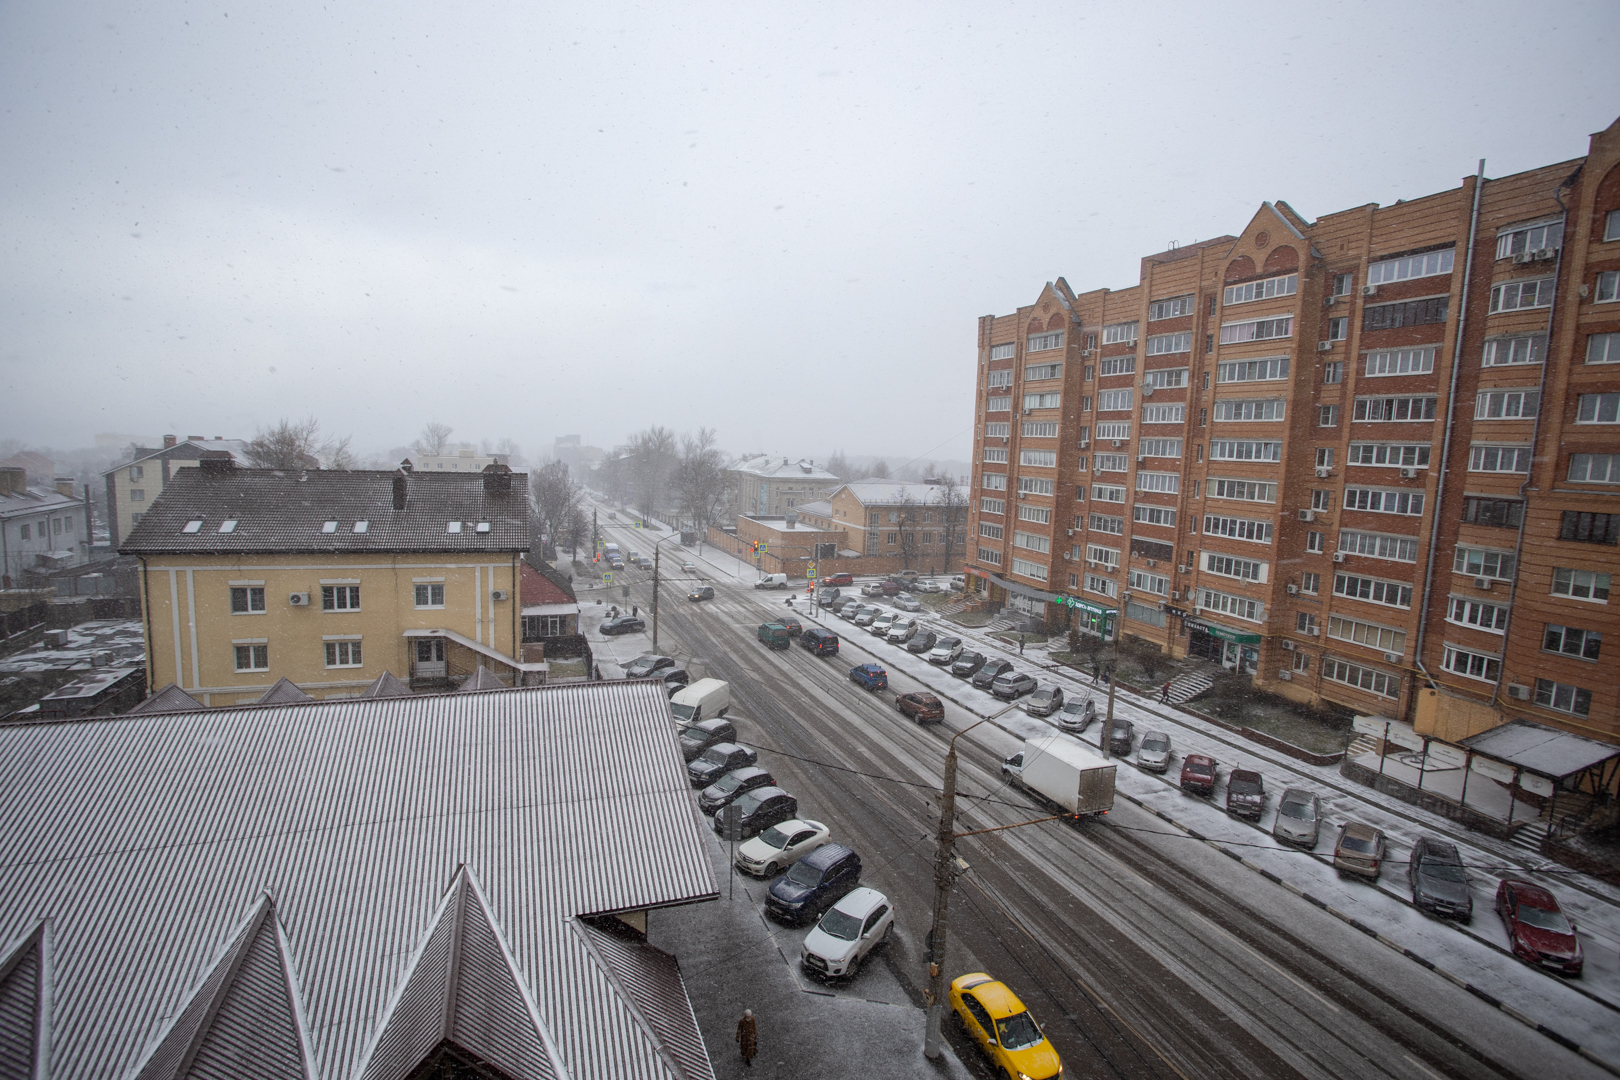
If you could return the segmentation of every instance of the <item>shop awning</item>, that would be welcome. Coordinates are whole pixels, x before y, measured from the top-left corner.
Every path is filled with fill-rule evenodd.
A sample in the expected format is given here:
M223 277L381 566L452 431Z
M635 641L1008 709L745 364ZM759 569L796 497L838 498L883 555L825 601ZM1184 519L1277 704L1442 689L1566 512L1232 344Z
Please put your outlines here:
M1243 645L1259 645L1262 640L1261 636L1255 633L1236 630L1205 621L1201 620L1187 620L1186 625L1192 629L1200 629L1221 640Z

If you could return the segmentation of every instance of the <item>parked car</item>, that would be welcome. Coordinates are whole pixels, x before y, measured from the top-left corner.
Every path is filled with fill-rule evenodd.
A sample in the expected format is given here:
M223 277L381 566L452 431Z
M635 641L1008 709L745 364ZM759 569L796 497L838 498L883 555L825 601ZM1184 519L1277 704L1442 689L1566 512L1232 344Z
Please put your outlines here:
M1216 782L1217 769L1215 760L1205 755L1197 754L1187 754L1184 759L1180 780L1181 791L1206 797L1212 797Z
M790 636L796 638L802 634L803 630L803 625L797 618L789 616L778 621L787 629Z
M915 583L920 577L919 571L908 569L891 576L891 580L894 580L908 586Z
M1028 715L1042 717L1050 716L1062 707L1065 699L1060 687L1039 687L1029 695L1023 707Z
M839 649L839 637L832 631L817 627L813 627L803 632L799 639L800 645L817 656L837 656Z
M845 572L841 572L828 575L820 579L823 586L853 586L854 582L853 576L849 573Z
M854 597L844 597L834 602L833 611L838 617L852 621L863 605Z
M1138 764L1147 770L1163 773L1167 771L1171 756L1171 740L1167 733L1155 731L1145 733L1138 749Z
M690 762L714 744L733 741L736 737L736 731L731 722L722 718L716 717L691 724L681 735L679 741L685 761Z
M944 714L942 702L935 694L923 692L915 692L898 695L895 700L897 710L920 723L943 721Z
M934 647L938 639L937 633L931 630L919 630L907 643L906 648L909 653L920 655L930 652Z
M860 856L847 845L834 843L824 845L796 862L788 871L773 882L768 892L765 906L768 914L782 922L799 923L813 919L859 885L862 866Z
M1048 1080L1062 1076L1061 1058L1046 1039L1040 1027L1011 990L985 973L962 975L952 982L949 996L952 1023L982 1049L999 1076Z
M913 586L913 592L929 594L936 594L942 591L942 587L936 582L932 580L917 581Z
M1280 841L1313 849L1319 840L1320 816L1320 802L1318 796L1304 789L1288 788L1283 791L1278 804L1278 811L1271 835Z
M724 716L730 706L730 688L727 682L713 678L705 678L691 684L676 692L670 702L671 713L678 727L683 729L701 721Z
M1088 693L1083 699L1069 699L1065 701L1057 715L1058 726L1064 731L1074 734L1083 733L1096 718L1095 701Z
M849 678L869 691L875 692L887 688L888 682L886 671L880 665L869 663L851 667L849 674Z
M739 810L740 839L753 838L769 827L796 817L798 808L796 799L780 787L766 786L745 793L729 804ZM717 813L713 820L714 831L723 837L724 831L723 814Z
M1522 960L1570 977L1580 977L1584 962L1580 944L1575 935L1575 926L1567 920L1552 892L1523 879L1507 878L1500 881L1495 898L1496 910L1507 932L1514 955Z
M995 677L991 685L991 693L1001 700L1013 700L1031 693L1037 689L1037 681L1031 674L1009 670Z
M994 659L987 659L972 676L971 685L977 689L990 690L995 680L1002 674L1013 671L1013 665L1006 660Z
M1117 717L1113 720L1109 738L1109 752L1114 755L1122 757L1130 755L1134 741L1134 725L1131 721Z
M780 589L787 588L788 584L787 574L782 573L764 574L754 584L754 589Z
M641 618L633 616L620 616L603 621L599 628L599 632L604 636L612 636L633 633L644 632L646 628L645 623Z
M689 600L696 601L713 600L715 597L715 592L712 586L704 585L692 589L687 595Z
M818 591L813 589L809 592L821 607L829 608L843 599L841 590L834 588L823 588Z
M765 877L772 876L830 840L830 829L820 822L803 819L788 819L764 829L755 837L739 846L736 855L736 864L739 869L751 875Z
M1472 899L1468 878L1459 853L1455 845L1427 836L1420 836L1413 846L1408 863L1408 881L1414 905L1440 917L1455 918L1467 924L1472 918Z
M949 586L951 590L961 592L966 590L964 575L955 575L950 578Z
M747 792L760 787L775 785L774 779L768 771L755 765L732 769L702 790L699 799L700 810L706 814L714 814L721 808Z
M644 678L664 670L676 667L676 661L670 657L653 654L644 654L623 667L626 678Z
M885 637L891 643L901 644L909 642L919 630L919 623L914 619L897 617L891 623Z
M1262 774L1254 770L1233 768L1228 776L1226 807L1229 814L1257 820L1263 815L1265 797Z
M690 674L685 668L669 668L660 673L666 687L667 692L672 696L690 683Z
M891 611L886 611L877 615L867 627L869 633L881 638L885 637L897 617L899 617L899 613Z
M945 636L936 639L925 658L931 663L937 665L951 665L962 656L964 648L960 637Z
M874 582L863 586L860 591L862 596L869 597L875 597L884 595L882 584Z
M757 630L757 640L776 650L786 650L791 643L791 635L785 625L780 622L760 624Z
M879 589L882 595L892 597L897 596L903 589L903 585L898 581L890 579L884 581L879 584Z
M1379 876L1382 862L1385 856L1385 839L1382 830L1354 821L1342 825L1334 849L1333 864L1341 877L1352 875L1376 881Z
M821 978L853 977L870 952L887 942L893 923L893 906L885 895L871 888L859 887L852 890L833 905L806 937L801 946L800 966L811 976Z
M965 651L958 654L955 660L951 662L949 670L953 676L966 679L975 676L989 660L984 654L974 651Z
M856 626L869 629L877 618L882 615L882 609L871 605L861 605L852 620Z
M694 787L705 788L727 773L748 766L757 765L758 755L755 750L730 742L724 742L711 745L688 763L687 768L690 781Z
M907 612L917 612L921 610L923 606L920 602L913 597L905 593L901 593L895 597L894 602L895 606L900 609Z

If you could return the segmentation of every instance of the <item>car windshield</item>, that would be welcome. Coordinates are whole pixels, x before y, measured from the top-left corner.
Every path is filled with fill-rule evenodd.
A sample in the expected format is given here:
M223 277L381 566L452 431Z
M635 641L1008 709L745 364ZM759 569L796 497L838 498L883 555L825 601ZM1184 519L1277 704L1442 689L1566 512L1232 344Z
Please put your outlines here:
M1373 854L1375 850L1374 842L1370 839L1365 839L1346 833L1341 840L1340 847L1347 851L1363 854Z
M1279 811L1283 816L1306 821L1315 820L1316 815L1311 801L1302 799L1295 801L1284 801L1281 805Z
M1149 737L1144 739L1140 750L1148 752L1160 752L1169 750L1169 740L1161 737Z
M1533 927L1566 935L1573 933L1567 921L1561 912L1531 906L1521 902L1517 908L1516 914L1520 921Z
M681 742L689 745L698 746L704 744L708 738L708 733L697 728L689 729L689 730L681 736Z
M1442 881L1460 883L1466 882L1466 878L1463 868L1456 864L1425 861L1421 865L1421 872L1423 876Z
M776 849L784 849L790 838L790 834L783 832L778 826L772 826L761 833L758 838L769 847Z
M820 883L823 871L804 860L795 864L787 875L787 880L800 886L811 887Z
M711 747L702 754L700 761L715 764L721 764L728 760L729 756L729 750L716 747Z
M1228 791L1241 794L1251 794L1260 790L1257 782L1253 780L1234 777L1229 780Z
M691 720L695 714L696 710L694 706L679 703L671 704L671 711L674 717L678 720Z
M830 936L841 940L852 941L859 936L863 920L834 908L824 917L819 925L819 929Z
M1043 1038L1039 1029L1028 1012L1025 1012L997 1020L996 1025L998 1040L1004 1049L1012 1051L1028 1048L1041 1042Z
M715 787L723 793L729 793L735 791L742 782L742 778L737 772L729 773L722 777L716 782Z
M759 805L762 800L757 794L751 792L740 797L733 805L738 806L745 817L752 813Z
M1188 762L1185 767L1188 772L1195 775L1202 776L1210 775L1211 770L1209 766L1203 763L1197 762Z

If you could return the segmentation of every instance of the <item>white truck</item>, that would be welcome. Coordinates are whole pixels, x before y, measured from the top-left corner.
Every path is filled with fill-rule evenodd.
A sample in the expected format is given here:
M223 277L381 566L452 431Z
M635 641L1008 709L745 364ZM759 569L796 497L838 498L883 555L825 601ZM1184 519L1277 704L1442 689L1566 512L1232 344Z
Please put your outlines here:
M1074 816L1105 814L1112 809L1114 801L1116 766L1067 736L1055 735L1026 740L1023 750L1003 762L1004 777Z
M753 586L757 589L782 589L788 587L788 579L787 574L767 574L761 577Z

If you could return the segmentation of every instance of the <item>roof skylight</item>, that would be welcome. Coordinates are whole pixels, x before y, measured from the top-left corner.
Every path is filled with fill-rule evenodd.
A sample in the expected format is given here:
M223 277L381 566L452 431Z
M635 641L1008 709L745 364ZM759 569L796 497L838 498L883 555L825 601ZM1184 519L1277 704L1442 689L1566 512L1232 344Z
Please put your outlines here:
M329 520L324 523L322 527L322 532L329 534L337 532L338 522L334 520Z
M447 533L452 534L459 534L462 530L462 522L458 520L456 521L449 521L447 524Z
M354 523L352 531L356 534L363 534L369 531L369 520L361 520Z
M478 522L475 527L475 532L482 534L489 533L491 529L491 524L486 521L484 522Z
M203 522L201 519L194 519L187 522L182 528L182 532L186 534L194 534L200 532Z
M227 519L222 521L217 531L222 534L233 533L238 525L238 519Z

